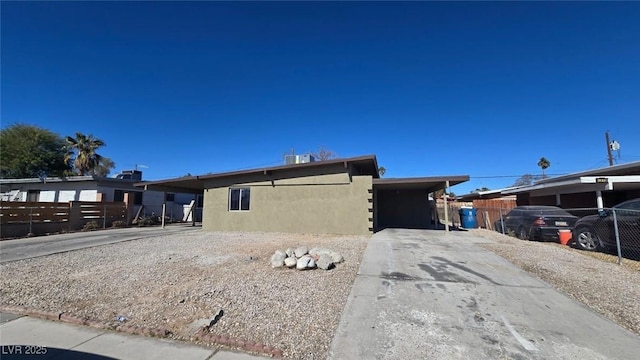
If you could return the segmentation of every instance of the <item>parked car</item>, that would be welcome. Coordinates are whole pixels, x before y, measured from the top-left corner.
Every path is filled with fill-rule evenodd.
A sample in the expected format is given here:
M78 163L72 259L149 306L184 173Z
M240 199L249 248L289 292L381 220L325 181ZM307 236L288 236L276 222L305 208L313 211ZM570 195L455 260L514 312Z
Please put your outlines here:
M510 211L503 219L503 224L505 229L505 233L516 236L521 239L528 240L559 241L558 230L571 230L578 219L577 217L558 207L552 206L518 206ZM501 226L496 228L502 231Z
M640 198L623 202L615 206L611 209L601 210L599 214L586 216L577 221L573 235L573 239L578 248L589 251L612 249L616 248L615 228L613 212L615 210L620 243L621 249L640 251Z

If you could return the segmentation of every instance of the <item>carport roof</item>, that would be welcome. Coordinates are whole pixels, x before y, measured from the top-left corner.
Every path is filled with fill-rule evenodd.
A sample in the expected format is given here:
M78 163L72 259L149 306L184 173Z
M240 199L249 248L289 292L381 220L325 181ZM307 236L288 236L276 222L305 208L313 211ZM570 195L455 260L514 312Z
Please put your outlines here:
M371 175L375 178L379 177L376 155L366 155L364 156L311 162L307 163L285 165L265 168L257 168L245 170L194 176L188 176L177 178L162 180L136 183L135 185L139 187L143 187L147 190L152 190L172 192L193 193L199 193L203 191L205 180L227 178L248 175L261 174L268 175L283 171L314 168L320 169L324 167L342 164L346 167L353 166L359 170L362 174Z
M640 175L640 161L635 161L627 163L601 168L572 173L560 176L548 178L536 181L535 184L540 184L560 182L572 179L578 179L582 177L587 177L591 176L596 177L617 176L634 175Z
M386 190L425 190L428 192L432 192L446 187L446 181L449 181L449 185L452 186L468 181L470 177L467 175L457 175L453 176L422 177L404 178L398 178L376 179L373 180L373 185L375 189Z

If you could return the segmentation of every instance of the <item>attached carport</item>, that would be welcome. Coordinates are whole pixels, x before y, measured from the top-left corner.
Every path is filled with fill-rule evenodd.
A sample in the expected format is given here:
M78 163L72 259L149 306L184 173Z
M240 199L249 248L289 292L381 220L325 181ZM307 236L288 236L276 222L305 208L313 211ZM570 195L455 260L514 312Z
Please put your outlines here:
M469 180L469 176L465 175L458 176L385 179L373 179L374 223L374 229L377 231L388 228L432 229L437 227L438 217L434 202L429 201L429 194Z
M162 221L162 226L164 227L167 193L177 193L194 194L194 203L191 209L191 215L192 223L195 227L196 220L195 211L198 204L198 197L203 197L204 187L203 182L199 176L184 176L184 177L172 179L156 181L147 181L134 184L137 187L141 187L145 190L154 191L160 191L164 192L163 212L161 217Z

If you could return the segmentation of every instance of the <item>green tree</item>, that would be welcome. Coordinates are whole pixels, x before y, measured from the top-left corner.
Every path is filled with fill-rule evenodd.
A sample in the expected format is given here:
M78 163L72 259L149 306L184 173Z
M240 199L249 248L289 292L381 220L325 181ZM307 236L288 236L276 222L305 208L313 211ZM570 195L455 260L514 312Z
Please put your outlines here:
M103 141L90 134L86 135L76 131L75 137L66 136L66 140L68 153L66 155L66 161L73 164L73 166L79 175L91 175L95 174L104 158L95 151L99 148L106 145Z
M64 140L57 134L37 126L22 124L14 124L0 131L0 178L25 178L36 177L46 174L46 176L62 176L69 168L65 160Z
M438 189L440 190L436 190L433 194L434 194L434 198L441 198L443 197L445 193L445 189ZM450 191L451 192L447 193L449 201L453 201L453 199L456 195L455 193Z
M542 178L544 178L546 177L545 172L546 169L550 167L551 164L549 160L548 160L544 157L543 157L538 161L537 165L542 169Z
M477 188L473 191L476 192L489 191L490 189L486 187L481 187L483 188Z
M386 172L386 168L383 166L379 166L381 167L378 167L379 176L382 177L384 176Z
M111 159L106 157L102 157L99 164L98 165L94 170L94 175L105 177L111 172L111 169L115 168L115 163Z

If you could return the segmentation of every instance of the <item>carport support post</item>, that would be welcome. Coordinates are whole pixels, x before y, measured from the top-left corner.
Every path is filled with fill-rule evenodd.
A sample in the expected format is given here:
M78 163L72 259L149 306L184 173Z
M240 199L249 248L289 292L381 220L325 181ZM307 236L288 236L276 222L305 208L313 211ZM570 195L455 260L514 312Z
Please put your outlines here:
M190 212L191 210L192 222L192 226L195 227L196 225L196 212L198 201L198 197L197 193L194 197L194 201L193 206L192 205Z
M449 222L448 205L447 201L449 185L450 185L449 180L446 180L445 186L444 197L443 195L444 205L445 227L445 232L449 234Z
M598 210L603 210L604 206L603 204L602 191L600 190L596 190L597 204Z
M166 201L167 195L166 197L166 192L164 192L163 195L162 213L162 217L161 222L163 230L165 228L165 224L166 206Z

